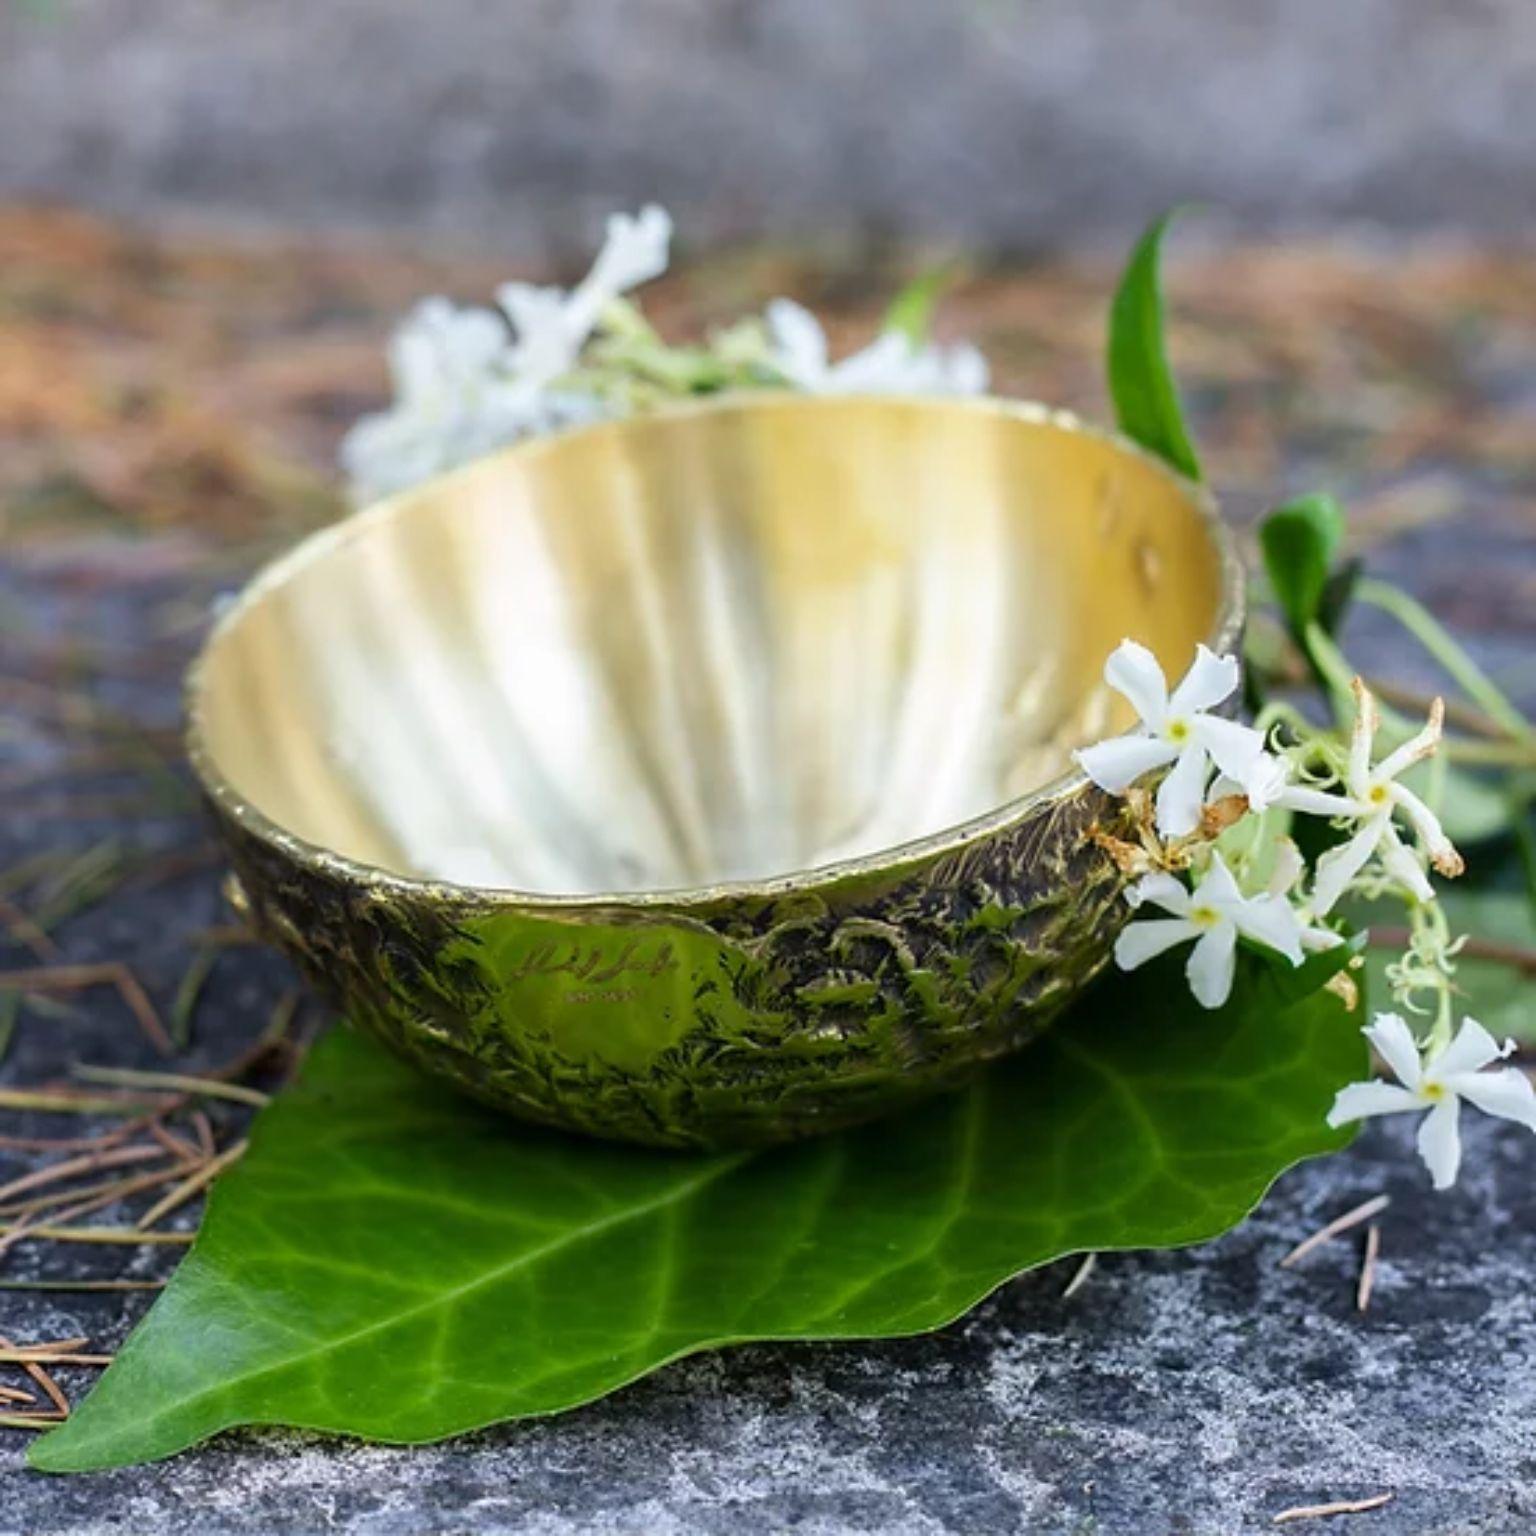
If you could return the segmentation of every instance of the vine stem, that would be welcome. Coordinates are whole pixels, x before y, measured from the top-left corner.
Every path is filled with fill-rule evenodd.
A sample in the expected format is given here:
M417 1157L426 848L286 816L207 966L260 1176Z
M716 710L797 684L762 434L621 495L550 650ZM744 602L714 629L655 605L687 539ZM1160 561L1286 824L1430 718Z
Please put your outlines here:
M1444 749L1449 760L1472 765L1507 767L1536 767L1536 730L1526 725L1522 734L1506 740L1478 741L1457 738L1445 740ZM1356 672L1342 651L1317 623L1307 625L1305 638L1325 682L1336 723L1340 726L1351 716L1353 706L1349 689ZM1378 698L1378 705L1384 731L1399 740L1405 740L1417 733L1419 725Z
M1390 615L1424 647L1475 703L1513 739L1523 742L1536 741L1536 729L1430 612L1405 591L1376 578L1362 578L1355 584L1354 596Z

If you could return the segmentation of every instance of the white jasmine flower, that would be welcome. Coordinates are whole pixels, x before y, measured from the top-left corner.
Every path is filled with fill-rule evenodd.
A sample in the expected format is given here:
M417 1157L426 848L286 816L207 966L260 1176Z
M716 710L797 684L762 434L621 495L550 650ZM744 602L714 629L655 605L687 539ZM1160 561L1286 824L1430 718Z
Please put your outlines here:
M1244 789L1270 760L1263 750L1263 737L1250 727L1207 713L1235 693L1241 676L1235 656L1217 656L1201 644L1194 662L1170 698L1164 673L1151 651L1128 638L1111 654L1104 669L1105 682L1133 704L1140 724L1132 733L1074 752L1075 759L1094 784L1117 795L1150 771L1173 764L1156 795L1157 828L1166 836L1184 836L1194 831L1200 820L1213 759L1226 778Z
M637 215L615 214L608 218L604 243L587 277L571 292L519 282L501 285L496 299L513 324L517 336L510 364L520 382L529 390L543 390L572 369L608 306L624 293L666 271L673 223L664 209L650 204Z
M1460 875L1465 865L1432 811L1417 795L1395 780L1408 768L1433 754L1441 738L1444 705L1437 698L1423 730L1372 768L1371 753L1378 722L1374 699L1357 678L1354 684L1357 708L1343 790L1325 791L1297 785L1283 789L1272 802L1292 810L1353 823L1356 829L1348 841L1321 855L1313 888L1313 908L1319 917L1327 914L1374 854L1379 853L1384 870L1421 902L1433 901L1435 894L1417 854L1402 838L1392 819L1400 812L1415 831L1432 865L1445 876Z
M1363 1031L1399 1081L1398 1085L1379 1081L1351 1084L1338 1092L1327 1123L1335 1127L1361 1118L1428 1109L1417 1136L1417 1146L1437 1189L1446 1189L1455 1182L1461 1159L1459 1128L1460 1102L1464 1099L1489 1114L1515 1121L1536 1131L1536 1094L1527 1075L1518 1069L1482 1070L1515 1050L1513 1040L1500 1047L1482 1025L1468 1017L1452 1041L1426 1062L1406 1023L1398 1014L1382 1013Z
M1137 919L1120 932L1113 955L1121 969L1131 971L1167 950L1185 942L1195 941L1185 972L1194 995L1204 1008L1218 1008L1228 1000L1234 978L1236 943L1240 936L1283 954L1294 964L1302 963L1303 954L1297 921L1288 904L1268 894L1246 898L1218 853L1193 894L1175 876L1160 872L1146 876L1127 891L1127 898L1137 909L1148 902L1174 915L1168 918Z
M528 397L508 379L509 336L504 321L491 310L458 307L437 296L421 302L396 331L389 349L389 365L396 399L389 410L360 419L343 441L340 454L358 500L368 500L399 490L494 449L528 430L534 413Z
M939 394L971 395L985 392L989 379L988 365L979 351L971 346L917 346L900 331L885 331L867 347L835 364L830 362L827 338L818 319L801 305L780 298L767 306L766 317L772 348L768 363L792 385L811 394L885 393L922 395Z
M1316 953L1339 946L1345 941L1338 932L1318 922L1310 900L1298 889L1306 870L1305 861L1296 843L1287 836L1276 840L1274 866L1268 886L1268 894L1287 902L1296 918L1302 950Z

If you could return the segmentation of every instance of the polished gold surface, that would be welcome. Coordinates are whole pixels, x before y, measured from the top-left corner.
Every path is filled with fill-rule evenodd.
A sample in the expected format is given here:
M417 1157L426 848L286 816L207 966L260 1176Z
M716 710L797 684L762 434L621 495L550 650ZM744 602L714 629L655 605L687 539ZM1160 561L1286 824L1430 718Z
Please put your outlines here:
M1029 406L783 398L699 408L523 446L364 513L307 542L265 576L219 629L193 687L192 711L209 774L278 828L352 861L400 876L574 897L758 881L877 853L957 826L1038 789L1067 770L1069 748L1126 723L1099 680L1105 656L1124 634L1146 641L1174 673L1218 627L1226 575L1205 514L1184 486L1150 459Z
M1030 405L783 397L703 404L520 446L355 517L309 540L258 578L218 623L189 681L190 746L253 921L352 1017L424 1069L515 1115L664 1146L722 1146L801 1136L855 1121L951 1083L1031 1039L1102 966L1125 913L1120 873L1088 834L1123 810L1068 767L1070 748L1127 723L1100 679L1105 656L1125 634L1144 640L1176 674L1201 640L1231 649L1241 618L1241 578L1208 498L1131 445Z

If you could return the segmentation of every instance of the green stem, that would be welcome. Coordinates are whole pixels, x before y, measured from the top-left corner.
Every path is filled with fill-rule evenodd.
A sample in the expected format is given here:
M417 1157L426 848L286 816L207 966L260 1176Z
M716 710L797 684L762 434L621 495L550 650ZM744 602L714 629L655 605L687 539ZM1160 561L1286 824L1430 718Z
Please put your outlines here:
M1351 686L1355 673L1342 652L1319 624L1314 621L1307 625L1303 636L1309 653L1326 687L1336 725L1341 728L1353 711Z
M1446 756L1456 762L1471 765L1510 768L1536 768L1536 737L1528 742L1504 741L1474 741L1459 737L1445 739L1443 748Z
M1355 586L1355 596L1394 617L1449 674L1468 697L1515 740L1525 742L1536 741L1536 729L1430 612L1412 596L1389 584L1373 578L1361 578Z
M1265 736L1277 724L1285 724L1291 727L1298 737L1304 739L1312 735L1317 727L1295 707L1283 701L1271 700L1262 707L1254 721L1254 728Z
M1331 706L1340 729L1353 713L1351 686L1355 673L1344 653L1316 622L1308 625L1304 636L1329 693ZM1444 754L1457 763L1512 768L1536 766L1536 731L1526 725L1524 734L1512 740L1480 741L1459 738L1445 740ZM1392 747L1416 734L1420 725L1378 699L1378 709L1385 734ZM1478 695L1478 701L1492 716L1491 701ZM1496 723L1507 728L1503 718Z
M1531 826L1531 805L1528 797L1516 786L1511 788L1507 798L1511 816L1511 828L1532 912L1536 914L1536 835Z

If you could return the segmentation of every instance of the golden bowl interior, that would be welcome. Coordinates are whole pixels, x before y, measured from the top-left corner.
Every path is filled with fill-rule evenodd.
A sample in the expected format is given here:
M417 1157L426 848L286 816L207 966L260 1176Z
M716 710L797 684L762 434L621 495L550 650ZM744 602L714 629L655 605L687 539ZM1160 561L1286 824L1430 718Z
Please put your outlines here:
M572 897L712 887L808 870L907 844L992 811L1069 771L1071 748L1127 724L1123 703L1101 685L1105 656L1127 634L1146 642L1174 675L1232 614L1232 564L1208 501L1148 456L1060 415L1022 404L773 397L709 403L520 445L311 537L260 577L219 624L190 683L194 753L206 780L284 833L394 876Z

